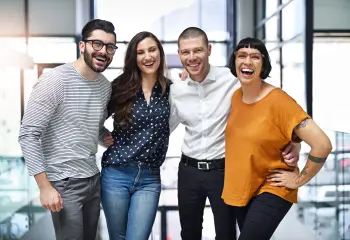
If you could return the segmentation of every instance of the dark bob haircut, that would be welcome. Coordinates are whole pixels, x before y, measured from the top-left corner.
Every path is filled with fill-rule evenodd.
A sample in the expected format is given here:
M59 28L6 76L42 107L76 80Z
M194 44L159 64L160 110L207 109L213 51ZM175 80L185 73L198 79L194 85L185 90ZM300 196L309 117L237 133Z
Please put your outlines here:
M251 48L259 50L262 55L263 55L263 59L262 70L260 74L260 78L264 80L268 77L272 69L269 55L267 50L266 47L262 41L256 38L254 38L249 37L241 40L236 47L230 57L229 63L229 67L232 74L236 77L237 77L236 67L235 60L235 54L239 49L244 48Z

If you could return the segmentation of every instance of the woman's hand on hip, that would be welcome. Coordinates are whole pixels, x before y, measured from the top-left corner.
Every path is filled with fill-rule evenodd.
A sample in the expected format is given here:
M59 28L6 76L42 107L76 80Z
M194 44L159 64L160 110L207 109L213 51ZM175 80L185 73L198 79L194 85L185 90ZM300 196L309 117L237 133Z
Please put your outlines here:
M296 183L298 182L297 180L299 176L299 174L296 167L296 169L294 171L290 171L279 169L277 169L269 170L271 174L270 174L266 177L268 182L272 182L271 185L273 186L282 187L286 187L292 189L296 189L300 186Z

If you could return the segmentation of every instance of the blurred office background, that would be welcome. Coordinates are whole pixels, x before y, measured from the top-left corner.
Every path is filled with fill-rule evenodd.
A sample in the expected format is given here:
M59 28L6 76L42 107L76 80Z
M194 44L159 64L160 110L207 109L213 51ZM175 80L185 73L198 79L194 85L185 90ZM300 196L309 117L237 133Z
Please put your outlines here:
M349 106L350 80L348 73L350 54L350 0L140 0L0 0L0 224L0 239L51 240L54 236L50 215L41 207L36 184L33 178L28 176L17 139L22 115L33 85L41 74L60 64L73 61L79 56L78 44L82 27L91 18L102 18L113 22L117 32L118 48L113 62L104 75L111 81L120 73L127 44L137 32L145 30L153 32L163 43L170 73L175 75L182 70L178 57L176 41L182 30L189 26L197 26L206 31L214 49L209 61L216 66L227 66L228 58L237 42L243 37L255 36L265 41L270 52L273 69L270 77L267 81L282 88L295 98L326 132L332 141L334 148L327 162L317 177L299 190L299 204L294 205L273 236L273 240L341 240L350 239L350 110ZM155 240L180 240L180 228L177 204L177 170L184 127L180 126L171 136L167 160L162 167L162 193L157 216L151 238ZM212 213L208 202L203 225L203 239L215 239ZM108 239L104 216L102 211L97 240ZM302 144L300 166L304 165L308 146ZM100 146L97 161L100 167L100 158L104 149ZM111 120L107 120L106 127L111 128Z

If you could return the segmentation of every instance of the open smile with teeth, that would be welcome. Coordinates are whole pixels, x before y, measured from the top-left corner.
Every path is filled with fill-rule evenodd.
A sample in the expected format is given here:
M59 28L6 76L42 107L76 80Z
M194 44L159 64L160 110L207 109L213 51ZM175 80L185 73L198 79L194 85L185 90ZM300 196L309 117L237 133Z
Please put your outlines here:
M153 65L154 63L155 62L152 62L148 63L143 64L147 67L149 67Z
M199 66L199 62L198 64L189 64L190 67L195 67Z
M106 58L100 57L95 57L96 60L100 62L106 62L107 61Z
M240 70L242 71L241 72L242 74L251 75L255 72L254 71L253 69L244 68Z

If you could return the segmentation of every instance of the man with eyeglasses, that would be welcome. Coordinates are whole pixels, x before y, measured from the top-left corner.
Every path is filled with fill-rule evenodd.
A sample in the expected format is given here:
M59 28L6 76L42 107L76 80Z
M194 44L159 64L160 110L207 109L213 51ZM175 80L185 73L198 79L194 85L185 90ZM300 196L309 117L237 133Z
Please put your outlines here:
M100 176L95 156L100 138L106 130L103 126L106 114L106 108L111 92L110 82L101 74L111 63L117 47L115 29L111 22L96 19L87 23L82 30L82 39L79 43L81 55L76 61L59 66L41 76L35 85L28 102L21 126L19 140L29 173L34 176L40 190L40 200L43 207L51 212L56 235L56 239L83 240L95 240L100 210Z

